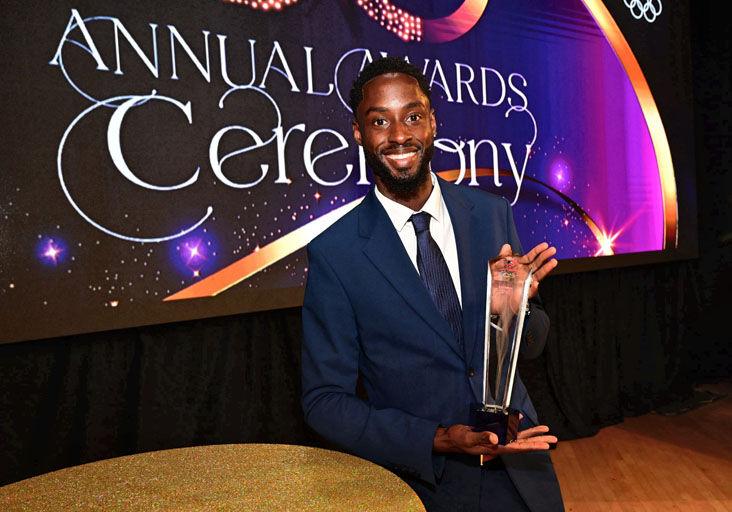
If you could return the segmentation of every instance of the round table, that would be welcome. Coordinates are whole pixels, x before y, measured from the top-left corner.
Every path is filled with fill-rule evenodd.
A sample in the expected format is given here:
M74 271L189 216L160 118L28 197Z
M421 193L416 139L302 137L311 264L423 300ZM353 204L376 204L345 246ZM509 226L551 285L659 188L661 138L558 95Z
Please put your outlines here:
M0 510L52 511L57 510L165 510L188 511L220 510L253 511L305 510L322 511L424 511L422 504L410 487L396 476L378 465L344 453L311 447L270 444L237 444L194 447L151 452L105 460L60 470L0 487Z

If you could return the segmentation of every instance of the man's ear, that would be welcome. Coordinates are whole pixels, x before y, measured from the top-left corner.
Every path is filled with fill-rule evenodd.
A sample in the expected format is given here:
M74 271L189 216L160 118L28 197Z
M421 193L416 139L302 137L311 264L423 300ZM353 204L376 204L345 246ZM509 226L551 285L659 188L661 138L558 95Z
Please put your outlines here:
M352 122L352 124L353 136L357 144L360 146L362 145L362 136L360 130L360 128L356 119L355 118Z
M435 113L434 109L431 109L430 114L430 121L431 127L433 134L433 136L436 136L436 120Z

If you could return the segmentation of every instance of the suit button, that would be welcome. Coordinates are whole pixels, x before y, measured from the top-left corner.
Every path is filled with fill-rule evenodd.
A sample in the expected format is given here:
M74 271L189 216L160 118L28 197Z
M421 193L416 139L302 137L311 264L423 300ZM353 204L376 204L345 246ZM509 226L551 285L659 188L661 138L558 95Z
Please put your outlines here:
M470 378L474 377L475 373L476 373L474 368L469 368L467 374L469 378Z

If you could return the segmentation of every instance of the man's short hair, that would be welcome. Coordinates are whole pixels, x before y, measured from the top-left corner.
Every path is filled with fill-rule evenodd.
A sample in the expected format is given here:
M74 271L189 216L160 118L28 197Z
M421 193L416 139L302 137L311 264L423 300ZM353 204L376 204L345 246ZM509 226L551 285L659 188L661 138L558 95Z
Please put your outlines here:
M427 98L431 105L430 91L429 84L424 74L415 66L401 58L395 57L384 57L370 63L364 67L353 84L350 93L350 106L354 116L355 117L359 105L363 99L363 88L367 82L380 75L392 73L402 73L415 78L420 88Z

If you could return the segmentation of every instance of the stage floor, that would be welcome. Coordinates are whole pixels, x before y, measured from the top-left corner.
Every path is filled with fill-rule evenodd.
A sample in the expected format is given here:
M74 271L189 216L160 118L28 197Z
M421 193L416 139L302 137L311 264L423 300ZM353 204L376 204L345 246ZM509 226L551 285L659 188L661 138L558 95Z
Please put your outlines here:
M646 512L667 511L731 512L732 505L732 383L708 387L717 392L725 393L727 397L677 416L662 416L654 413L628 419L621 424L605 428L593 437L559 443L552 456L560 482L567 512L642 511Z

